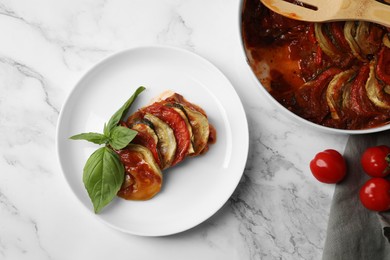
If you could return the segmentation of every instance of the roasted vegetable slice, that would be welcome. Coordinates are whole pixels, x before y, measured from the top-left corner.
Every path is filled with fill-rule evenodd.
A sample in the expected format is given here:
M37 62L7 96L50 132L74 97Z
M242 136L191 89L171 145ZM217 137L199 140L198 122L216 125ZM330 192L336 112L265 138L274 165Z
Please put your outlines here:
M339 59L340 57L340 52L337 48L332 42L332 41L326 33L324 33L323 28L327 26L327 24L321 23L315 23L314 26L316 40L324 53L331 58L335 59Z
M360 48L362 55L368 59L372 59L370 57L375 53L377 52L381 44L383 36L383 29L371 23L363 21L359 21L356 31L356 35L355 37L356 41Z
M357 43L355 38L356 34L357 22L353 21L347 21L344 26L344 32L345 38L347 41L349 45L354 56L358 59L362 61L366 61L367 60L366 57L362 56L359 44Z
M390 109L390 95L385 91L386 87L387 87L385 83L381 82L376 78L375 71L375 63L376 62L372 61L369 66L370 68L369 76L365 86L367 93L368 98L377 106L381 108L388 109Z
M180 107L184 110L187 117L192 128L193 139L192 139L194 151L193 156L200 154L207 151L208 147L208 143L214 143L216 139L216 132L213 126L209 124L208 120L207 115L203 109L187 100L180 94L171 92L170 94L165 96L164 100L171 103L180 104Z
M370 72L370 68L368 64L361 67L356 77L352 83L350 89L349 107L352 111L356 113L356 115L362 118L367 117L375 116L378 112L375 106L370 100L367 95L366 87L366 83L369 77Z
M125 179L121 188L118 193L118 196L128 200L148 200L157 194L161 189L163 178L161 171L154 159L152 154L149 149L143 146L135 144L129 144L125 149L118 151L121 160L125 167Z
M386 83L386 85L390 85L390 48L383 46L378 55L378 61L376 67L376 74L378 78Z
M208 143L210 132L210 126L207 117L205 116L201 113L186 106L183 106L184 109L189 119L193 132L194 139L193 141L194 153L191 155L195 155L194 156L199 154L204 150Z
M215 143L216 139L216 131L213 126L209 124L205 111L198 106L188 101L181 95L170 91L166 91L153 99L151 104L142 108L128 118L127 125L132 125L138 122L149 122L158 139L157 148L161 159L159 165L162 170L175 165L181 161L188 155L198 155L207 151L209 143Z
M178 113L172 108L165 106L165 102L156 102L149 106L142 108L143 113L149 113L157 117L161 120L168 124L171 129L173 130L175 137L177 145L175 156L172 162L171 166L175 165L184 159L188 152L191 142L190 134L185 121L179 113Z
M298 91L295 97L298 105L303 108L302 113L304 118L311 120L316 123L321 123L329 113L329 109L328 104L326 98L326 90L329 84L333 77L342 71L337 68L330 68L322 73L315 79L302 85Z
M347 85L355 75L357 73L353 70L348 70L340 73L334 76L332 80L330 82L326 91L326 97L328 105L330 110L331 116L334 119L340 119L343 104L344 90L345 89Z
M137 134L135 138L134 138L132 142L136 144L142 145L148 148L151 152L152 153L155 160L161 169L162 167L162 162L160 153L158 147L158 143L159 139L156 133L148 123L146 120L141 120L131 125L131 129L136 130Z
M182 105L191 109L199 112L205 116L207 117L207 115L203 109L197 105L194 104L185 99L183 96L177 93L172 93L171 91L171 94L165 98L165 101L170 102L176 102Z
M344 54L349 55L351 50L349 45L345 38L344 32L344 28L345 22L333 22L329 24L328 24L330 32L335 42L338 47Z
M162 170L170 166L174 158L176 150L176 142L175 137L173 131L169 126L169 125L164 122L157 117L147 112L143 118L150 121L153 125L156 133L158 137L158 142L157 146L160 152L162 160Z
M351 48L352 52L356 58L362 61L366 61L370 60L373 55L377 52L381 44L384 32L383 29L370 23L363 21L349 21L345 23L344 30L345 37Z
M194 153L194 150L193 145L194 139L192 127L189 121L189 119L187 115L185 110L184 110L183 106L178 103L167 103L167 107L168 106L174 109L182 118L184 120L188 130L190 137L190 138L191 141L188 149L188 153L189 155Z

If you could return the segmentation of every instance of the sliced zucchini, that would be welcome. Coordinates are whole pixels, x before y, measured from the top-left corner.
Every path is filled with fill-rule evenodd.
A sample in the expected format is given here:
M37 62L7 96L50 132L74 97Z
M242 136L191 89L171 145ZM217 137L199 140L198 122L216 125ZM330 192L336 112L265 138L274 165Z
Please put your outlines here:
M172 167L177 164L183 160L188 154L189 148L191 144L191 137L186 123L183 117L175 110L171 107L167 106L165 101L160 101L162 102L157 102L150 105L142 109L144 113L148 113L152 114L169 125L169 126L173 131L175 137L176 143L176 149L175 156L171 164Z
M183 107L189 120L190 125L191 125L194 138L193 145L194 149L194 153L191 155L197 155L201 153L207 145L208 143L210 131L210 126L207 117L201 113L188 107L183 105Z
M368 96L367 89L367 82L369 78L370 74L370 68L369 63L360 67L357 75L351 84L350 90L349 101L349 109L360 118L378 116L378 107L372 102Z
M344 94L344 90L347 85L347 83L351 81L355 75L357 73L353 70L346 70L334 76L333 78L328 85L326 92L326 97L328 105L330 110L331 116L334 119L340 119L340 113L342 109L343 98Z
M165 99L166 101L171 102L175 102L185 106L193 110L197 111L201 113L205 116L207 117L207 116L204 110L200 107L199 106L192 103L187 100L181 95L177 93L175 93Z
M326 92L329 84L334 77L336 75L343 71L338 68L333 67L326 70L321 73L314 79L303 84L297 91L295 97L298 106L302 107L302 116L306 119L311 120L316 123L321 123L329 114L329 107L326 98Z
M369 54L373 54L372 53L370 50L370 43L368 39L369 39L370 31L370 26L368 22L359 21L356 30L356 34L355 38L356 42L359 46L361 51L361 53L364 57Z
M128 200L148 200L155 196L161 189L163 178L162 173L149 149L141 145L133 144L129 144L126 148L118 152L121 160L125 167L125 179L123 184L117 195Z
M390 109L390 97L386 90L390 86L388 86L382 82L381 82L376 78L375 71L375 61L371 61L369 65L370 69L369 76L365 86L366 88L367 95L371 102L375 104L375 106L386 109Z
M210 128L213 128L209 123L207 116L204 110L198 106L188 101L180 94L175 93L166 98L166 101L175 104L179 104L178 107L182 109L185 113L192 128L193 137L192 141L194 152L192 155L197 155L203 152L207 146L209 141L210 133Z
M158 137L156 133L149 123L145 120L141 120L143 121L138 121L138 122L133 124L131 127L132 129L137 131L138 132L142 132L147 134L151 136L157 145L158 141Z
M157 146L160 152L162 159L162 170L170 166L175 156L176 148L177 147L175 138L173 130L169 126L169 125L164 122L157 117L149 113L145 113L144 119L149 120L153 125L156 133L158 137L158 142Z
M371 23L363 21L359 21L355 22L353 21L349 21L345 23L344 30L344 34L347 41L350 46L355 57L362 61L366 61L370 60L373 55L377 52L381 44L382 38L384 31L380 28L371 24Z
M368 22L363 21L359 21L356 31L356 35L355 37L356 41L360 48L361 52L364 57L369 57L375 54L378 50L380 46L382 40L383 30L380 28Z
M324 53L328 56L333 59L336 59L340 57L340 53L338 52L337 48L323 31L323 26L327 26L326 24L322 23L316 23L314 24L315 36L317 41L320 47Z
M146 120L142 120L135 123L130 127L134 130L137 131L137 136L133 139L132 143L142 145L148 148L152 153L156 161L160 168L162 168L162 160L159 149L158 148L158 143L159 139L156 133L152 128L147 122Z
M356 36L357 24L359 22L351 21L346 21L344 27L344 35L351 49L354 56L358 59L362 61L366 61L367 59L361 55L361 50L359 45L356 41L355 36Z

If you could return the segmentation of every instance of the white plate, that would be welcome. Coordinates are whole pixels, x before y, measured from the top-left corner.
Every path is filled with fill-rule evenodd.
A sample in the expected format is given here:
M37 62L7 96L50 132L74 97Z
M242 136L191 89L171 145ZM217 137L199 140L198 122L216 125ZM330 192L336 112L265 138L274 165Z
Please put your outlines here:
M208 61L188 51L170 47L151 46L126 50L109 57L96 65L86 73L76 85L65 102L59 117L57 132L57 149L60 163L67 182L77 197L90 212L107 224L121 231L133 234L147 236L160 236L173 234L192 228L207 219L220 209L229 198L238 184L243 172L247 158L249 142L247 119L241 102L232 85L222 73ZM111 116L133 93L139 85L145 86L146 90L140 94L129 113L146 104L154 97L164 91L169 89L181 94L190 101L201 106L207 113L210 121L217 129L217 141L205 155L187 159L178 165L164 172L163 189L155 197L147 201L128 201L118 198L96 215L93 212L92 204L83 185L82 178L83 167L90 154L100 146L84 141L69 140L70 136L83 132L102 132L104 123L108 121Z

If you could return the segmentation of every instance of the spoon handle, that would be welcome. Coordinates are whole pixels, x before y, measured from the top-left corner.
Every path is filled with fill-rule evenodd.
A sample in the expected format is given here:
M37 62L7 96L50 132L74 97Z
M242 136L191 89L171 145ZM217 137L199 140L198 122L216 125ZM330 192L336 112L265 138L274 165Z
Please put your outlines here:
M357 20L361 20L368 21L380 24L387 27L390 27L390 0L384 0L381 2L373 0L358 0L360 1L352 0L344 0L343 4L335 16L335 18L350 20L350 19Z

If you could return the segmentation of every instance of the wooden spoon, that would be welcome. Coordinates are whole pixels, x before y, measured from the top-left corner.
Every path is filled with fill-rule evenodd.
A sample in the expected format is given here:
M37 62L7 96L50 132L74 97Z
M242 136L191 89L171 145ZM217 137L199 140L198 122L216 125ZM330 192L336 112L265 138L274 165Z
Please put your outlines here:
M362 20L372 22L383 25L390 28L390 0L381 0L381 2L373 0L292 0L260 0L263 4L273 11L282 15L293 19L314 22L322 22L346 20Z

